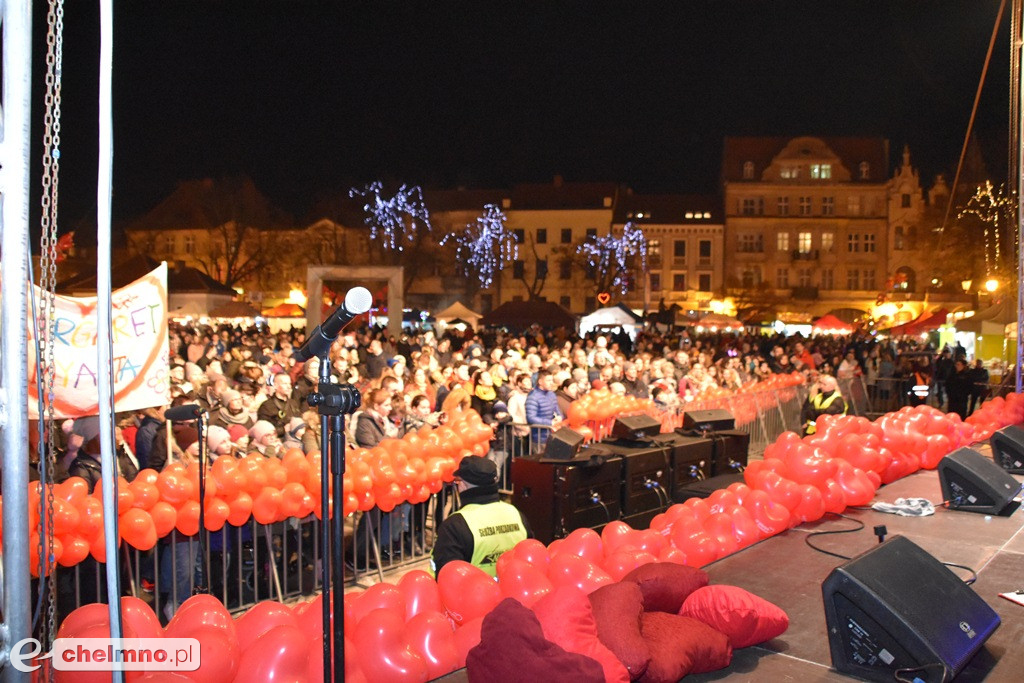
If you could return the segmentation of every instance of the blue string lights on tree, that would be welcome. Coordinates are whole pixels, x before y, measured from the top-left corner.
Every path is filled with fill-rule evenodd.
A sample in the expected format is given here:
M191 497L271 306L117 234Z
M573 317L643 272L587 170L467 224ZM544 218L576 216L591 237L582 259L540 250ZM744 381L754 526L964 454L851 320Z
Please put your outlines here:
M518 240L515 234L507 229L507 218L500 208L493 204L486 204L482 215L477 218L474 223L467 224L464 230L446 235L440 243L444 246L450 239L455 242L457 259L461 273L467 276L475 272L483 288L489 288L502 269L518 258Z
M382 247L387 250L403 251L403 242L413 242L421 227L431 230L429 213L423 200L421 187L403 184L393 196L389 198L382 195L383 187L381 181L376 181L361 189L352 187L349 192L350 197L360 196L365 198L364 210L368 213L364 221L371 229L370 238L375 241L380 234Z
M631 221L625 224L621 236L610 233L606 236L593 236L577 247L577 253L583 256L590 267L594 268L609 288L617 288L623 296L629 291L631 280L630 258L636 256L640 258L641 272L646 272L647 264L648 242L642 229Z

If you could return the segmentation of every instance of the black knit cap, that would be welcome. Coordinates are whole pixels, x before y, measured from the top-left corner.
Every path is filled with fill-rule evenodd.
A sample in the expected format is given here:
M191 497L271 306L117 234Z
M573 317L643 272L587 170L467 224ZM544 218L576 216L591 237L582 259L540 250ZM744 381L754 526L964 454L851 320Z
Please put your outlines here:
M485 457L472 455L464 457L454 474L466 483L475 486L485 486L496 485L498 478L497 468L493 461Z

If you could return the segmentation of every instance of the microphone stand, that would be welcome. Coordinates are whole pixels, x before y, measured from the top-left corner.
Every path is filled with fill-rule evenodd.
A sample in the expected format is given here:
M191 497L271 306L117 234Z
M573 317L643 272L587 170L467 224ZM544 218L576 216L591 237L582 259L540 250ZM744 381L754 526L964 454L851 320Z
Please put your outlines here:
M344 513L343 477L345 470L344 416L353 413L361 404L361 394L351 384L333 384L330 380L329 345L321 355L317 390L307 397L308 405L317 408L321 423L320 445L321 449L321 521L320 532L323 635L323 664L325 681L344 680ZM332 625L332 589L338 593L333 602L333 630ZM331 487L334 495L333 511L330 505Z
M198 463L199 477L198 487L199 491L199 527L198 531L199 573L199 581L193 586L193 594L204 594L209 592L207 581L206 550L205 505L205 490L207 445L204 436L204 424L206 420L205 410L196 416L195 420L199 441ZM191 571L195 572L195 563L193 562Z

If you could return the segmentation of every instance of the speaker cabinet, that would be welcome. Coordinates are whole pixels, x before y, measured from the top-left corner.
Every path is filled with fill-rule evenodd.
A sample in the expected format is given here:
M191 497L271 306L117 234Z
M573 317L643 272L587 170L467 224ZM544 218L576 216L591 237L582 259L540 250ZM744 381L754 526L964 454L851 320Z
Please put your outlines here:
M833 666L840 672L875 681L894 681L896 670L905 669L903 680L920 679L928 683L949 681L960 672L1000 624L999 616L965 583L926 551L902 536L895 536L833 570L822 585L829 644Z
M652 437L652 442L667 448L671 465L672 475L670 491L674 493L679 487L710 477L713 461L713 444L709 439L684 436L675 432L670 432Z
M712 476L717 476L740 473L744 470L748 462L750 435L745 432L731 429L710 433L707 437L713 444L713 454Z
M743 474L726 474L687 483L673 490L673 503L682 503L691 498L708 498L715 490L724 489L735 483L745 483Z
M639 415L618 417L614 421L611 433L612 439L633 440L644 440L660 433L661 423L655 418L643 414Z
M720 409L688 411L683 413L683 429L690 431L707 431L730 430L735 428L735 421L733 416L728 410Z
M951 509L987 514L1008 516L1020 505L1012 500L1020 492L1021 484L992 460L967 447L962 447L943 458L937 466L943 498Z
M571 460L577 455L583 443L584 439L583 435L567 427L563 427L551 433L547 442L543 456L545 459L554 460Z
M518 458L512 461L511 472L513 487L512 502L525 516L535 537L546 545L578 528L598 528L621 517L622 458L605 454L579 464L550 464L527 458ZM584 454L592 449L583 449Z
M990 439L990 443L993 453L993 459L1005 470L1012 474L1024 474L1024 428L1018 425L1011 425L995 432Z
M665 509L671 502L671 487L672 471L668 450L663 446L652 443L646 446L626 445L621 442L605 442L602 446L623 459L622 491L622 511L624 516L629 516L650 511L659 511Z

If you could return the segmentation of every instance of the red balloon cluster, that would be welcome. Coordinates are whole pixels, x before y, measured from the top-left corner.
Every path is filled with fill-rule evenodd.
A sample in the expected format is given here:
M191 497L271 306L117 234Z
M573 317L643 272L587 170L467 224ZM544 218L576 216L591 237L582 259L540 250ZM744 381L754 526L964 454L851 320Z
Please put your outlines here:
M1010 394L1005 397L997 397L985 402L980 408L966 418L965 422L974 427L975 431L975 440L984 440L990 438L992 434L999 429L1010 424L1019 424L1024 422L1024 394Z
M344 514L377 506L388 512L401 502L423 502L449 481L463 456L486 454L493 433L476 412L470 410L448 425L435 429L426 427L401 439L386 439L377 448L348 451L344 481ZM253 453L242 458L219 457L206 472L204 508L206 530L220 531L227 523L238 527L252 518L263 525L321 512L321 458L319 453L304 454L300 449L289 449L280 460ZM142 551L152 549L160 538L175 530L188 537L199 533L199 467L172 463L159 472L143 469L131 483L120 477L118 488L119 539ZM74 566L91 554L100 563L106 560L101 486L89 494L85 480L74 477L53 487L54 507L53 551L46 565ZM40 528L39 501L44 488L36 481L29 486L30 549L38 547ZM39 575L39 557L32 551L29 564L34 577Z

